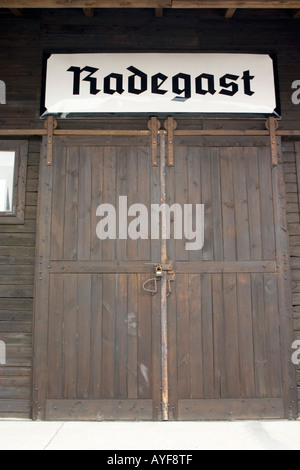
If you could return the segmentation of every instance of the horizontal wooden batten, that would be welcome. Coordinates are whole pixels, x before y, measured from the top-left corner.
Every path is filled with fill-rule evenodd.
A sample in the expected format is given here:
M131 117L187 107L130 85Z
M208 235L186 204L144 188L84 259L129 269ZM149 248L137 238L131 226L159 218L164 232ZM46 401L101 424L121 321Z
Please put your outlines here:
M124 400L47 400L46 407L46 419L49 420L80 421L93 421L116 420L128 420L133 421L148 420L152 420L152 409L153 407L152 400L129 400Z
M153 265L149 263L133 262L126 261L122 262L80 261L52 261L49 266L49 274L126 274L153 273ZM231 273L269 273L273 274L277 272L277 265L275 261L263 261L265 262L255 261L211 262L208 261L204 262L177 262L174 266L175 272L179 274L193 274L204 273L208 274Z
M99 8L178 8L199 9L210 8L208 9L222 8L226 9L237 8L274 9L278 8L283 9L296 9L300 7L300 2L295 0L266 0L263 2L256 0L247 0L243 1L235 0L127 0L126 2L119 0L95 0L91 1L85 0L70 0L66 1L56 0L2 0L0 3L0 8L16 9L25 8L80 8L84 9Z
M216 420L255 419L277 419L284 418L283 399L249 399L223 399L213 400L209 399L205 400L179 400L179 420L185 420L189 421L202 419L203 420Z
M133 262L115 262L111 261L107 262L97 261L58 261L54 262L50 262L49 270L50 274L120 274L128 274L149 273L153 272L153 265L149 263Z
M53 136L150 136L152 131L144 130L110 130L88 129L70 129L66 130L58 129L53 132ZM225 130L221 129L201 130L194 130L178 130L174 131L174 136L234 136L269 136L269 131L265 130ZM19 136L46 136L48 132L44 129L0 129L0 137ZM300 130L277 130L275 135L285 137L300 137Z
M195 274L202 273L209 274L252 273L276 273L277 269L276 261L257 262L253 261L249 261L217 262L204 262L206 261L200 263L196 262L177 262L175 270L177 274Z

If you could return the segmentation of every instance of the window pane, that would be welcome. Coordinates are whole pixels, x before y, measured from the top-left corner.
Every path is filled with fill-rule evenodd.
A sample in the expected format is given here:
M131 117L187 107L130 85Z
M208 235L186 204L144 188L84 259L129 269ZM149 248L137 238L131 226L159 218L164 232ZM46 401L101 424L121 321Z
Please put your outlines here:
M0 212L4 212L9 213L13 211L13 198L14 178L15 156L15 152L10 152L0 151Z

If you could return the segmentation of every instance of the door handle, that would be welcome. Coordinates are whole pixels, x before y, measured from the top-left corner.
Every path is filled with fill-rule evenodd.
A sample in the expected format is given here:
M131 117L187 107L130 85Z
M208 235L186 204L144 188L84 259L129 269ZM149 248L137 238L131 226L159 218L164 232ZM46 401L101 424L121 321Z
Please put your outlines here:
M156 294L158 293L157 278L153 278L149 279L144 282L142 287L145 292L150 292L148 293ZM153 283L153 287L151 288L147 288L146 286L151 283Z

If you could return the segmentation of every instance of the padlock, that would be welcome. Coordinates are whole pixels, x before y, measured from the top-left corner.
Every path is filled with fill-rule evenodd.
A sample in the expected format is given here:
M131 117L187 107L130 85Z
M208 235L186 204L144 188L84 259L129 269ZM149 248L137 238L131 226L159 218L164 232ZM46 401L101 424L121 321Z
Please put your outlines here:
M158 266L155 266L155 271L156 277L157 277L161 278L163 275L163 269L160 265L156 265Z

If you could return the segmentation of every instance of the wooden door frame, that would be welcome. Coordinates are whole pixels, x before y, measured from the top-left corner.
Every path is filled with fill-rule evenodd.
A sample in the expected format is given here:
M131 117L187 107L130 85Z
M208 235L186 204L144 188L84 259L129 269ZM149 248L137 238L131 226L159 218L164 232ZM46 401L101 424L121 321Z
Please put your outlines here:
M44 208L48 206L46 202L52 199L53 183L53 170L49 164L49 146L45 137L43 141L39 185L39 199L38 204L36 258L35 268L34 317L34 330L33 387L33 420L42 420L46 419L47 362L48 332L47 326L48 316L44 314L48 310L39 307L49 303L49 270L48 261L50 253L50 238L51 220ZM298 417L296 369L291 359L291 347L293 340L293 318L291 280L291 270L289 248L289 239L286 212L286 195L283 170L281 140L277 132L277 143L278 165L272 165L272 176L276 239L278 274L278 285L282 364L284 412L286 419L294 419ZM213 136L218 135L223 136L227 135L240 136L270 135L268 131L174 131L174 135L183 136ZM83 131L72 131L68 132L60 131L59 135L152 135L150 131L114 131L93 131L87 134ZM274 146L270 145L270 166L275 160L273 152Z

